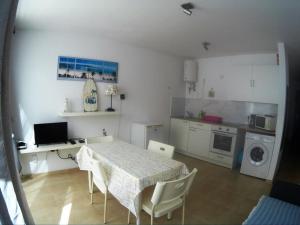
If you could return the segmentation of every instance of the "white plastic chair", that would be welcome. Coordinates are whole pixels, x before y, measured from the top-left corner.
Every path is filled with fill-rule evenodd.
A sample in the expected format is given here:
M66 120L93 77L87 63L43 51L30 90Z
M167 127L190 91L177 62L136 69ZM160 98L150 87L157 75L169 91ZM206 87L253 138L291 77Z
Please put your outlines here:
M104 206L104 223L106 223L106 219L107 199L108 190L107 183L108 183L106 175L100 163L93 159L93 154L91 150L89 153L90 161L90 163L92 170L88 172L89 191L91 198L91 204L93 204L93 200L94 184L96 185L101 192L105 195ZM85 139L85 144L99 143L103 143L112 142L113 140L113 136L98 136L96 137L90 137Z
M92 205L93 203L93 191L94 183L99 190L103 193L105 197L104 202L104 221L102 222L106 223L106 218L107 204L108 186L108 180L105 172L101 164L96 160L92 157L90 158L89 159L91 168L92 178L91 182L91 186L90 199Z
M85 144L101 143L105 143L112 142L114 140L113 137L114 136L99 136L95 137L90 137L85 139Z
M149 150L156 153L161 154L161 155L169 158L173 158L174 152L174 146L169 145L162 143L156 141L150 140L148 146L148 150Z
M149 195L143 196L142 209L151 216L151 225L153 225L153 217L159 217L163 216L167 214L169 219L171 219L171 215L174 210L182 206L182 225L184 225L185 215L185 198L190 188L196 173L197 173L197 169L195 167L192 172L186 176L182 178L173 181L163 182L157 182L152 197ZM130 222L130 211L128 217L128 225Z
M85 144L102 143L106 143L114 141L113 136L98 136L96 137L90 137L85 139ZM88 178L89 188L89 192L91 193L93 192L92 183L92 176L91 171L88 171Z

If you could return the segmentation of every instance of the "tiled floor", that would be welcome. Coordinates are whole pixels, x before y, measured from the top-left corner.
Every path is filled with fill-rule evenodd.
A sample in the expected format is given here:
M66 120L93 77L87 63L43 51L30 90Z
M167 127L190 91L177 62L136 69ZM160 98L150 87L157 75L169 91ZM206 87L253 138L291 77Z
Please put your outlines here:
M185 156L177 154L176 159L185 163L190 170L195 167L199 170L187 199L186 224L241 224L262 195L268 193L271 187L271 183L254 178L242 175L237 171L232 171L228 169ZM101 224L103 220L103 195L99 192L95 193L94 204L90 206L87 182L87 172L76 170L71 170L67 171L36 176L32 178L28 177L24 179L23 184L29 205L35 221L38 224L56 224L60 223L79 224ZM108 200L108 212L107 219L109 224L126 224L127 220L127 209L120 205L111 195ZM166 217L158 218L154 220L155 224L181 224L181 210L178 210L173 213L173 219L168 221ZM150 218L144 211L142 214L142 224L150 224ZM133 215L131 222L136 223Z

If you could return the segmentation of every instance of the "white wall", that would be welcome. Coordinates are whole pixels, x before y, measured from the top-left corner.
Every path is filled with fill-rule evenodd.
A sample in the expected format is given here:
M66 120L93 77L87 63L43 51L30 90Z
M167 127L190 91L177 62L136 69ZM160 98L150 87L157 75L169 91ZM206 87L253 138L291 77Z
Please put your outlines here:
M17 31L12 48L12 81L13 113L12 117L16 137L25 140L28 144L33 144L33 124L46 122L65 121L57 115L63 110L64 98L69 98L71 102L73 111L82 111L81 97L84 81L67 81L57 80L57 60L59 55L114 61L119 63L119 85L121 92L126 94L126 100L120 102L119 97L114 97L113 106L118 110L122 107L120 120L116 117L95 117L66 119L69 123L69 137L78 137L95 136L101 134L102 128L106 128L109 134L117 135L126 141L130 141L130 129L132 121L155 121L163 123L164 127L163 138L167 140L168 132L171 96L184 96L185 88L182 77L183 69L183 59L146 49L136 47L97 37L80 35L80 32L72 34L32 31ZM103 83L97 83L100 100L101 110L105 109L109 103L109 98L103 95L104 90L107 85ZM57 168L48 165L48 169L36 169L35 172L43 172L63 168L66 163L57 161Z
M278 91L281 93L280 96L278 107L278 112L276 130L276 137L273 154L272 160L270 165L269 174L267 179L272 180L279 166L280 161L283 148L282 150L281 146L284 128L285 116L286 99L287 81L287 77L289 72L287 55L284 44L283 43L279 43L278 45L279 63L280 83L280 87Z

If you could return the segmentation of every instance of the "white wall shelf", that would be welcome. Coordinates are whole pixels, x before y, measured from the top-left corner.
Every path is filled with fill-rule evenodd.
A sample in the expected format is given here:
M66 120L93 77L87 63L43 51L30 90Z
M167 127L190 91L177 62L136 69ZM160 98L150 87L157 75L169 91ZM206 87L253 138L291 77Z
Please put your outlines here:
M67 150L75 148L80 148L85 143L80 143L77 141L76 140L76 144L72 144L68 142L67 144L58 144L40 145L38 148L36 145L28 147L27 149L19 150L20 154L26 154L33 153L46 152L58 150Z
M96 112L64 112L59 114L59 116L64 117L78 117L91 116L89 117L94 116L107 116L120 115L120 113L118 112L110 112L102 111L98 111Z

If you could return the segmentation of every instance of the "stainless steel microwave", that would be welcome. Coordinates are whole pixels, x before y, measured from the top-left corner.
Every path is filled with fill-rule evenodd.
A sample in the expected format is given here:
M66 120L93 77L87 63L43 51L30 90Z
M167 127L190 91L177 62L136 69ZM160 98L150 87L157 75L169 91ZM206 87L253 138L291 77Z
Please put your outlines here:
M276 127L276 117L271 115L259 115L255 114L257 115L251 115L252 122L252 126L254 125L255 129L256 128L262 129L270 131L275 131Z

